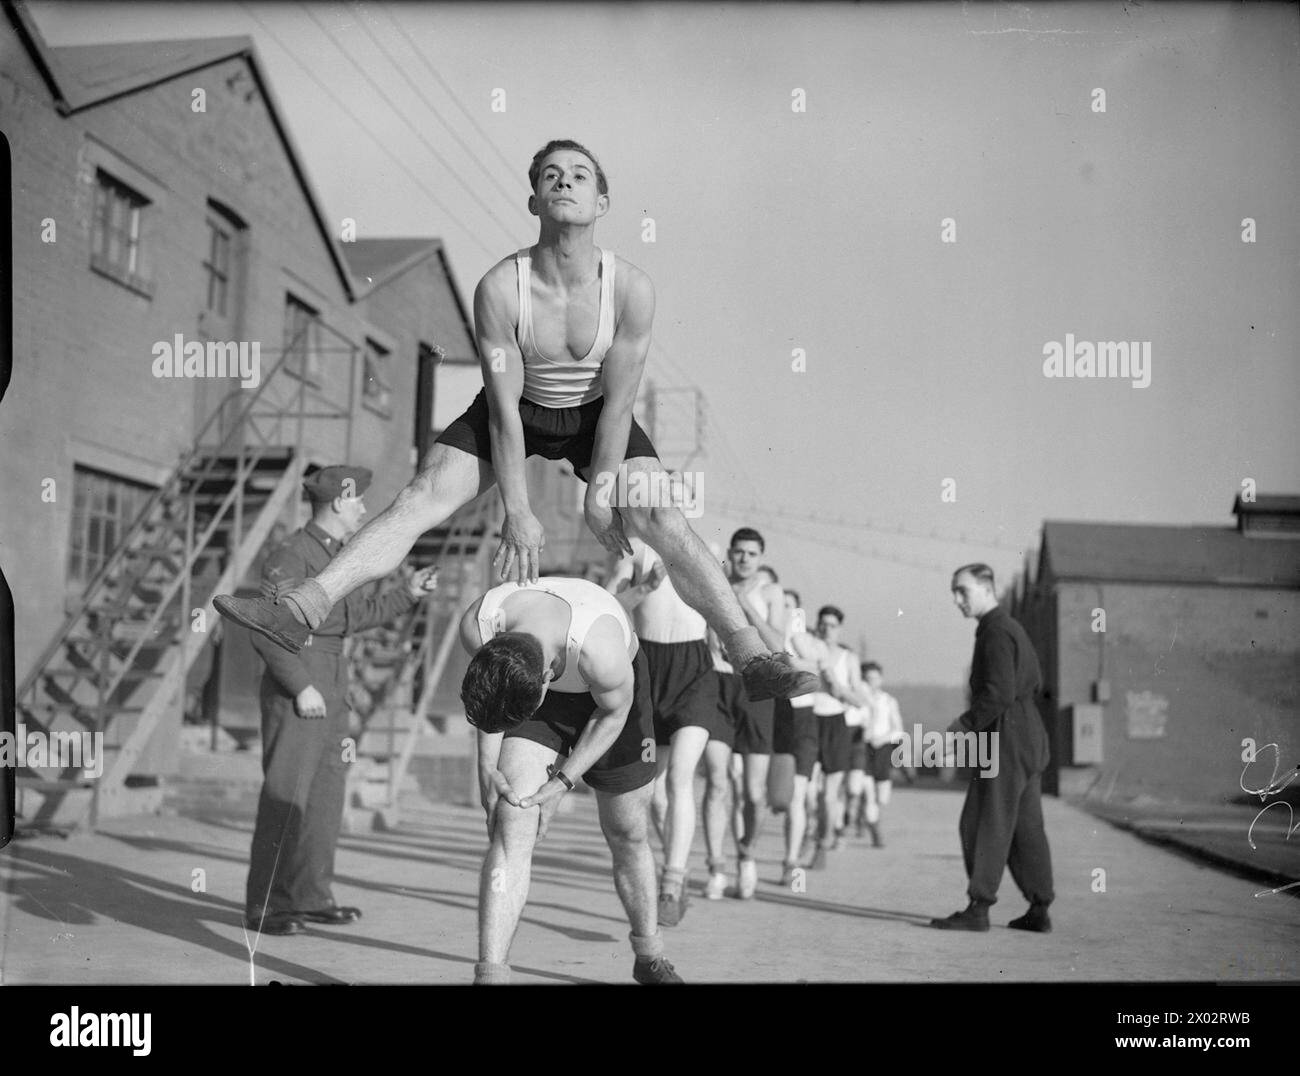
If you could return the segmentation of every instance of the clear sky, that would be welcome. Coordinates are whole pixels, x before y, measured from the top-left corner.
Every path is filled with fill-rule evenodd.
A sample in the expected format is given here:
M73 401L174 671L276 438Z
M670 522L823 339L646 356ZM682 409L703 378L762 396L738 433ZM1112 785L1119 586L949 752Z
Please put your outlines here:
M969 660L971 633L947 595L951 567L983 558L1008 580L1048 519L1224 524L1245 477L1265 492L1300 492L1300 212L1300 18L1294 5L1136 4L709 5L705 4L132 4L32 3L38 25L52 45L244 33L252 36L329 217L356 219L360 236L441 235L466 292L495 259L535 240L525 176L530 155L550 137L576 137L597 152L610 179L612 208L596 237L648 271L658 290L657 336L646 376L662 386L698 385L707 401L701 534L718 542L744 522L766 534L770 561L812 607L832 601L847 611L845 642L862 640L893 681L958 683ZM1150 341L1151 384L1044 377L1044 345L1070 334L1080 341ZM955 220L956 243L941 242L943 219ZM1241 241L1245 217L1256 221L1256 242ZM792 370L794 348L806 354L806 371ZM654 219L654 243L642 241L645 217Z

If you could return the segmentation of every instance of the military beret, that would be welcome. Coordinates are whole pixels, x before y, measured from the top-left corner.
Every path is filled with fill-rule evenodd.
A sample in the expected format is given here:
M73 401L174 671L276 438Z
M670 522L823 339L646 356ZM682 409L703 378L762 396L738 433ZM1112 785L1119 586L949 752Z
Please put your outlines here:
M303 483L304 491L313 502L328 502L338 497L363 495L372 480L372 471L366 468L337 465L323 468L315 472L305 479Z

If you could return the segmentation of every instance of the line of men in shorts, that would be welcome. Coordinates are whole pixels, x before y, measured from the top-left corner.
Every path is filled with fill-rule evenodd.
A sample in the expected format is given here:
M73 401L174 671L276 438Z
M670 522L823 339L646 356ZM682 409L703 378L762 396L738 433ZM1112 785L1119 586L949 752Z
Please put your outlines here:
M659 923L671 926L686 912L688 862L697 822L695 775L702 761L706 777L702 813L708 873L704 888L705 899L753 898L760 880L755 848L771 812L784 817L783 886L793 886L804 869L822 870L851 825L857 837L869 833L874 847L884 846L879 816L891 793L891 752L903 733L897 702L882 687L883 673L878 663L861 661L839 638L844 618L839 607L823 605L810 632L797 591L781 589L776 572L761 563L766 543L758 530L743 526L731 536L724 567L744 613L769 648L793 654L795 664L821 676L821 690L789 700L751 701L720 640L676 594L660 558L643 543L633 540L633 555L620 560L606 585L628 612L648 661L658 771L651 811L664 850L658 901ZM730 828L736 851L736 883L730 885L726 837Z

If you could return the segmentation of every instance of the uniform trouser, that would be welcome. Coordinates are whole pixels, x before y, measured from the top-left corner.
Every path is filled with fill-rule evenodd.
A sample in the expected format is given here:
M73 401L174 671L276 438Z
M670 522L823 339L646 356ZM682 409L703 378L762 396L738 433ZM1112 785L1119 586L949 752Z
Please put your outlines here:
M298 718L292 702L264 678L261 695L264 781L259 800L246 893L246 914L260 917L264 906L267 913L318 910L334 905L331 889L336 845L341 825L347 770L342 740L348 735L348 707L346 703L346 668L342 655L303 650L303 658L313 678L312 683L325 699L327 712L323 719Z
M1004 868L1009 867L1014 881L1029 902L1048 905L1054 898L1050 852L1044 828L1041 803L1041 773L1027 771L1004 757L997 777L990 779L974 776L968 788L959 826L964 861L969 880L968 893L971 900L994 904Z

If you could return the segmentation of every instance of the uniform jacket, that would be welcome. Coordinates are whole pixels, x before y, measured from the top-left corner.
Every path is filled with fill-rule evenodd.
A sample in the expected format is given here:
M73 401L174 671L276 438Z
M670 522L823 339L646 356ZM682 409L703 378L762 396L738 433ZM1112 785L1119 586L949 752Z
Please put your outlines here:
M1041 671L1035 651L1023 627L999 605L981 617L976 632L970 679L970 708L958 719L964 728L974 731L997 731L999 735L999 755L1003 762L1013 762L1029 773L1039 773L1048 766L1050 751L1046 729L1033 699L1041 684Z
M324 622L314 631L308 645L297 654L292 654L256 634L252 636L253 646L267 663L262 692L295 698L306 686L315 686L332 706L331 692L345 679L329 667L331 659L341 664L342 642L345 636L381 625L410 609L415 602L405 587L399 585L375 596L367 596L364 588L353 592L334 605ZM342 543L311 521L290 536L265 560L262 577L275 584L316 576L340 550Z

